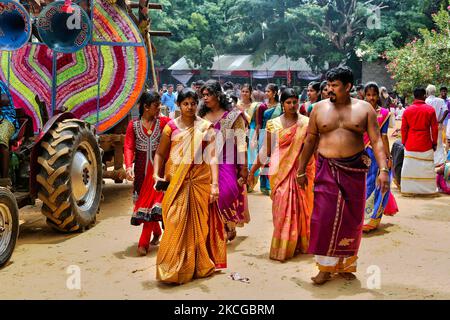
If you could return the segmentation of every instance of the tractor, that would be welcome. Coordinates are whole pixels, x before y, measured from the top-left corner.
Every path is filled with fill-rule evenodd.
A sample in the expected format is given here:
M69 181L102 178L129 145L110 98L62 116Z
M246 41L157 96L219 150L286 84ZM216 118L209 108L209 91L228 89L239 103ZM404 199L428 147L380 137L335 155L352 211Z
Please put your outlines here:
M38 198L42 203L41 210L51 228L63 233L83 232L95 224L102 196L103 179L111 179L120 184L126 176L123 166L123 146L126 128L131 112L147 82L147 69L150 64L154 75L153 59L148 16L140 13L137 19L132 9L143 7L162 9L160 5L152 4L142 0L138 3L126 3L122 0L91 0L67 1L0 0L0 80L8 85L19 123L19 128L10 141L10 179L13 184L0 186L0 267L6 264L12 255L19 231L19 209L27 205L34 205ZM169 33L155 31L156 35L169 36ZM153 80L157 87L155 76Z

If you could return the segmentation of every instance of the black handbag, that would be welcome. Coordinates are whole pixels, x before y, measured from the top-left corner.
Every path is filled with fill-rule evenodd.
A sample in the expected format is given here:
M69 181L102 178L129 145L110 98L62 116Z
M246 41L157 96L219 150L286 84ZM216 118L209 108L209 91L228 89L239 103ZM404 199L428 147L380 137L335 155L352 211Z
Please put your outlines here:
M164 181L158 180L154 187L154 189L157 191L161 191L159 192L165 191L167 190L170 183L169 181Z

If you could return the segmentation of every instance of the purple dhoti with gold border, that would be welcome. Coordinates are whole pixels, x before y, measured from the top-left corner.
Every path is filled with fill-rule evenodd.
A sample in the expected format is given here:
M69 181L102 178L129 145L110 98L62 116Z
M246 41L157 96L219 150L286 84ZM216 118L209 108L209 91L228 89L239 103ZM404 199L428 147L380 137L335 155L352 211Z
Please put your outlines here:
M329 257L346 258L356 256L361 242L366 196L366 177L371 160L364 151L352 157L341 159L329 159L319 155L317 165L314 192L314 206L311 221L310 241L308 252L312 254Z

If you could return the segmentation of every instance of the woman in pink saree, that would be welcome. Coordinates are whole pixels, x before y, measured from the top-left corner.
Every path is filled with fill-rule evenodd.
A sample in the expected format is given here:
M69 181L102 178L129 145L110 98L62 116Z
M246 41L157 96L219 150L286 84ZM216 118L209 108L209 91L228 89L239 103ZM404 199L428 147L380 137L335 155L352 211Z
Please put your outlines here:
M261 151L260 155L249 173L249 183L251 183L255 173L264 163L260 160L270 156L270 165L269 176L272 192L271 197L273 201L272 209L274 229L269 257L274 260L284 261L299 253L306 253L309 245L310 223L313 201L313 185L315 169L315 165L313 157L309 162L306 173L309 185L304 189L300 188L296 181L299 159L307 132L308 118L299 114L298 97L293 89L285 89L281 96L281 102L284 109L283 115L267 122L267 142Z

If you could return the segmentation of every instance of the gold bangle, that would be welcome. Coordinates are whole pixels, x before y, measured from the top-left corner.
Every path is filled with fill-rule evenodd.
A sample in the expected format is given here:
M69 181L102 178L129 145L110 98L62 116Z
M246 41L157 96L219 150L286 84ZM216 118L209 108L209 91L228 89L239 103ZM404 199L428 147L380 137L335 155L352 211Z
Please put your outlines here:
M300 178L306 176L306 173L302 173L304 174L297 175L297 178Z
M389 173L389 169L385 167L386 168L382 168L381 167L380 172L384 172Z

